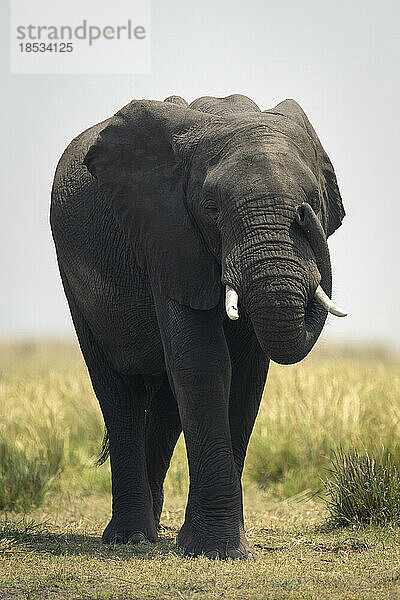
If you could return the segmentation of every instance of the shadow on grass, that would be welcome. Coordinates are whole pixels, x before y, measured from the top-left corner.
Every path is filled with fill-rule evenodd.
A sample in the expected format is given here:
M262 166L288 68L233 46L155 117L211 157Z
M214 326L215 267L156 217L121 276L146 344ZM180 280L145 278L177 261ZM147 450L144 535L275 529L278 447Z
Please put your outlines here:
M116 545L107 545L102 543L101 537L82 534L66 533L54 533L48 530L46 523L39 523L23 519L19 521L4 520L0 526L0 556L7 554L18 549L25 551L38 553L43 555L50 554L55 556L82 555L90 555L105 560L110 559L129 560L133 558L149 560L166 558L172 555L182 556L182 552L177 548L174 537L170 537L162 531L158 543L148 543Z

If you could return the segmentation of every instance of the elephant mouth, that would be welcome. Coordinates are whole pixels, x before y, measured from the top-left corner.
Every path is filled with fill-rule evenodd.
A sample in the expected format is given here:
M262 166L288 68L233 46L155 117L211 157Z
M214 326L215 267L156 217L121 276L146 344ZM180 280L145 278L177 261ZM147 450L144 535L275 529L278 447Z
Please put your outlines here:
M267 356L276 362L282 364L292 364L300 361L308 354L316 342L322 330L329 312L338 316L346 316L346 312L335 305L330 298L332 283L330 256L325 233L317 217L309 204L304 203L296 209L295 220L311 247L315 263L312 272L306 273L303 268L303 284L295 283L297 272L289 277L282 260L270 261L270 269L276 273L272 276L269 271L264 277L255 277L247 290L240 283L236 284L228 271L224 274L223 281L226 285L226 311L229 318L233 320L239 318L240 304L242 303L251 319L260 344Z

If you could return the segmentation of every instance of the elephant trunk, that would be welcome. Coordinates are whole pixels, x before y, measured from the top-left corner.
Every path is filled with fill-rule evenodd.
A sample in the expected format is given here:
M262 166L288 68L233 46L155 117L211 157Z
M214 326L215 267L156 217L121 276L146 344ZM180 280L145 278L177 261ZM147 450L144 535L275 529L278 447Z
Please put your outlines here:
M251 238L241 247L240 260L238 253L232 252L226 257L223 279L239 295L239 310L242 304L252 322L259 341L266 354L274 361L283 364L291 364L302 360L310 351L319 337L327 316L326 303L324 308L321 304L321 293L315 294L317 290L322 290L322 294L329 300L332 282L329 252L324 231L311 207L306 203L296 209L295 218L297 231L286 229L286 235L282 234L283 229L279 230L280 240L269 231L264 232L264 243L260 244L260 232L258 232L258 242ZM235 268L233 263L235 254L241 268Z
M258 339L267 356L276 362L282 364L291 364L301 361L310 351L316 342L321 332L326 319L327 312L312 298L312 293L308 291L309 286L305 278L301 282L294 278L288 277L286 267L277 265L276 274L272 277L266 276L264 285L255 287L246 304L246 308L254 327Z

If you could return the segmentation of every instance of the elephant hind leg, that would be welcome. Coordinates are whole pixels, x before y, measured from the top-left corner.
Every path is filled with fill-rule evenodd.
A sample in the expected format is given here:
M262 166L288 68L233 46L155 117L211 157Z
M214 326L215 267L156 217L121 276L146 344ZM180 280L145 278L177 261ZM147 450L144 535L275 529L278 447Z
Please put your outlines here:
M159 525L164 498L163 485L173 452L182 429L177 403L170 386L167 376L165 375L161 384L151 400L146 422L146 453L147 471L153 502L154 521Z
M79 342L91 379L93 388L100 405L109 437L109 444L112 480L112 517L103 534L103 541L107 543L120 543L146 541L157 541L157 535L152 506L152 498L147 474L145 448L145 415L148 399L142 376L130 376L122 375L115 370L91 331L74 299L66 279L62 274L63 283Z

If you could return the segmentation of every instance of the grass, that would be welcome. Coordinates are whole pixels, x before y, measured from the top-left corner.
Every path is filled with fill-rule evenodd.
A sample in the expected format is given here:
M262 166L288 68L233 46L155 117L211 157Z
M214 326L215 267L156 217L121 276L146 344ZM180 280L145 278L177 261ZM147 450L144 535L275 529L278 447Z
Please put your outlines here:
M388 448L395 463L400 464L400 362L377 355L338 352L324 355L312 355L300 364L292 367L272 366L263 401L247 459L247 472L253 481L282 498L294 495L308 489L313 494L321 488L321 478L325 477L334 449L340 447L345 451L352 449L367 451L372 455L379 453L382 447Z
M0 599L34 598L103 599L181 598L190 599L230 598L234 599L400 599L400 529L388 519L384 527L367 518L340 529L325 526L331 509L316 497L306 502L302 500L322 488L321 479L329 478L330 501L338 507L347 505L335 491L354 485L365 492L367 482L386 481L386 489L394 491L393 468L400 460L400 361L383 353L339 351L314 354L298 366L284 367L273 365L246 461L244 480L247 533L256 557L245 563L212 563L203 559L184 561L174 539L183 519L187 488L187 468L183 443L179 441L166 483L166 499L160 543L129 547L104 547L99 540L110 513L110 488L109 465L94 467L103 434L102 418L78 349L70 344L4 344L0 344L0 506ZM386 462L363 462L367 451L368 457L379 457L383 445L391 455ZM372 489L368 506L371 514L380 512ZM335 447L344 450L331 465ZM350 463L343 457L353 448Z
M375 457L371 457L366 451L362 454L353 450L347 454L341 449L333 454L332 466L329 472L329 477L325 482L325 490L328 496L326 502L330 515L330 525L335 526L345 526L358 523L382 525L391 524L400 524L400 473L390 454L384 450Z
M248 500L247 522L248 538L256 556L245 563L229 561L221 564L206 559L184 560L174 541L183 517L183 499L168 500L158 544L141 544L137 546L108 547L101 544L100 535L109 514L109 498L59 497L56 506L49 504L44 508L33 510L29 516L10 514L0 524L0 598L4 599L116 599L120 600L169 599L204 600L229 598L233 600L298 599L395 600L400 597L399 529L371 527L324 531L318 526L326 516L322 507L314 503L301 504L285 501L271 503L262 495Z
M23 448L11 445L7 439L1 439L0 444L0 509L27 509L42 504L46 492L50 487L54 478L58 473L58 469L53 467L55 461L53 456L51 462L47 458L49 453L27 451Z

